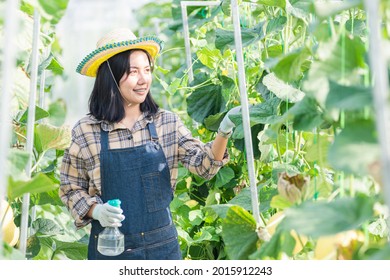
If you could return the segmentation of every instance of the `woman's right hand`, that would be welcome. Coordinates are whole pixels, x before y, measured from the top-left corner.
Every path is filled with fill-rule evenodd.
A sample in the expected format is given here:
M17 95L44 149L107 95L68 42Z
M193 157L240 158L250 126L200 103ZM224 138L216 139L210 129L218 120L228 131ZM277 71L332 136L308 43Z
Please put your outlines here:
M95 205L92 211L92 218L99 221L102 227L118 227L122 226L121 222L125 219L125 217L122 213L124 211L120 208L112 206L107 203L103 204L95 204Z

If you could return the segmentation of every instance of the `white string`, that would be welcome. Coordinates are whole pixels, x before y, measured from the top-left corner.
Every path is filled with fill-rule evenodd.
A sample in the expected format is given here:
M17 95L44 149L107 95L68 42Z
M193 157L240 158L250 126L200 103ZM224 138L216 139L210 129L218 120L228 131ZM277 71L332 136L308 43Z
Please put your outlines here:
M108 60L106 61L110 72L113 79L119 91L124 99L128 102L127 106L129 107L133 104L129 102L121 91L119 87L118 83L117 83L112 71Z

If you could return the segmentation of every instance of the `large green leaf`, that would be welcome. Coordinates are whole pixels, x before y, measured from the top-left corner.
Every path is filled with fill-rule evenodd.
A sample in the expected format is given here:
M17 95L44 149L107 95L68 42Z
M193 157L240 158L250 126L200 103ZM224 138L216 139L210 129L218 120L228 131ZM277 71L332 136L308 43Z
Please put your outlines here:
M309 133L305 133L305 143L304 148L305 154L305 158L308 162L312 162L312 163L316 162L321 164L327 166L327 160L329 147L331 144L332 139L333 139L331 135L322 132L317 134Z
M271 73L264 77L263 82L264 85L279 98L284 101L286 101L294 103L299 101L302 100L305 95L302 91L286 83L277 77L274 73Z
M213 85L204 86L197 89L187 98L187 110L192 119L202 124L208 116L217 114L224 111L226 106L226 102L222 94L222 89L220 85L211 84Z
M304 19L305 19L311 14L312 10L312 0L286 0L286 5L285 9L287 13L292 15L297 18Z
M253 28L241 28L242 46L246 47L264 38L265 35L263 31L263 26L266 22L261 22ZM234 31L222 29L216 29L215 46L216 48L222 51L226 48L235 49Z
M233 169L229 167L222 167L216 175L216 179L214 187L217 188L219 188L228 183L235 177L235 174Z
M225 249L229 259L234 260L243 260L248 259L249 255L256 251L257 249L258 236L256 230L256 223L253 217L244 209L238 206L233 206L227 211L227 215L222 224L222 237L224 241L225 245Z
M358 86L347 86L341 85L332 81L329 81L329 86L330 86L326 101L326 107L331 109L336 108L346 110L356 110L361 109L367 106L372 106L372 95L371 88Z
M222 57L220 50L216 49L211 49L207 47L205 47L203 48L197 52L197 56L198 58L202 63L204 65L211 69L216 69L218 65L217 66L218 62L219 61L223 58Z
M284 27L287 21L287 19L285 16L279 15L279 16L275 18L271 18L267 23L266 31L267 37L270 33L274 32L278 32L281 31Z
M269 181L266 182L257 186L257 190L259 201L260 212L263 212L269 210L271 201L274 196L278 193L276 187L267 187L272 183ZM233 205L237 205L249 211L252 211L252 204L251 191L248 186L240 191L241 192L228 202L228 203Z
M52 237L45 237L41 236L37 238L39 238L40 246L42 246L41 252L39 253L40 259L56 259L56 255L65 254L67 258L74 260L85 260L87 257L88 248L88 244L81 242L64 242ZM44 250L44 256L41 255Z
M50 191L59 187L56 183L55 183L44 174L39 172L38 174L28 181L15 181L11 178L9 179L8 190L8 197L10 201L16 198L21 196L26 193L38 193Z
M45 110L37 106L35 106L35 115L34 120L36 121L40 120L49 116L49 113ZM27 124L28 120L28 113L29 109L25 110L18 120L20 123Z
M349 77L351 79L353 74L357 69L365 67L365 62L364 60L366 52L364 42L358 37L350 37L346 35L340 37L337 41L333 41L322 43L320 43L317 53L319 60L312 63L309 72L309 79L317 79L323 77L336 81L340 80L340 79Z
M361 4L362 0L346 0L342 1L313 1L314 9L316 15L322 18L326 18L341 12L342 11L350 9L357 6Z
M66 117L66 103L63 99L59 99L49 104L48 113L49 111L50 116L48 117L50 124L57 126L60 126L64 124Z
M352 122L348 122L343 130L337 135L336 134L334 142L329 149L328 160L331 166L337 170L343 171L350 174L355 174L359 176L368 174L367 166L380 158L380 151L377 139L377 134L375 124L373 121L365 120L356 120Z
M57 24L63 16L65 13L68 3L69 0L38 0L39 3L45 13L45 16L50 20L52 24Z
M286 114L293 116L293 127L295 130L310 131L319 126L323 123L322 113L315 99L305 96L302 100L294 105L291 110L287 111Z
M55 240L56 246L56 254L59 252L63 252L69 259L78 260L83 260L87 258L88 246L88 244L79 242L64 242L57 240Z
M281 102L282 101L278 98L273 97L268 99L265 102L259 103L255 105L250 108L250 118L252 123L271 124L272 124L279 121L280 117L279 115L278 117L278 109Z
M32 228L35 230L33 231L40 234L38 235L53 235L62 234L64 230L65 229L60 228L55 222L49 219L39 218L32 222Z
M282 231L277 228L276 232L272 235L271 239L267 242L263 243L257 251L248 258L251 259L280 259L283 251L285 253L289 256L291 256L296 243L295 239L291 235L288 231Z
M303 77L304 66L312 54L308 48L301 48L303 49L298 49L291 52L283 56L276 61L275 59L272 59L272 66L270 67L277 77L278 78L286 82L291 82L299 79Z
M256 158L260 158L261 154L260 150L259 149L259 145L260 141L257 136L264 129L264 125L262 124L256 124L251 127L251 140L253 152L253 156ZM234 140L234 146L241 151L244 152L246 149L243 126L242 124L241 124L236 127L232 137Z
M286 4L286 0L257 0L257 3L260 4L268 6L274 6L282 8L284 8Z
M70 129L66 126L62 127L57 127L47 124L38 124L35 128L34 144L37 150L41 152L46 151L50 149L55 149L62 150L66 148L70 145L71 135Z
M357 196L355 197L348 197L340 198L330 202L322 201L306 201L296 207L292 207L285 210L286 217L282 221L279 226L285 230L295 229L297 233L316 238L323 236L336 234L340 232L358 228L365 222L372 218L373 212L373 208L376 198L364 196Z
M7 173L11 176L13 176L14 180L22 179L25 169L30 158L30 157L29 153L23 150L15 149L10 149L10 151L8 156L8 160L7 169L8 167Z

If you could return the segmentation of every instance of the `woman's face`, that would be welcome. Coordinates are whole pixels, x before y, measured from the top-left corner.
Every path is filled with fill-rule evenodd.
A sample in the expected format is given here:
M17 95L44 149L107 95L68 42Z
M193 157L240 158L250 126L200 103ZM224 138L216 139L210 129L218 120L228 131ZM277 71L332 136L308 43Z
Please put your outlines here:
M121 93L125 100L133 105L138 105L144 102L147 95L150 89L151 84L152 80L152 71L148 57L146 53L137 49L136 51L131 52L129 60L130 64L130 72L127 76L127 73L123 76L119 82L119 86Z

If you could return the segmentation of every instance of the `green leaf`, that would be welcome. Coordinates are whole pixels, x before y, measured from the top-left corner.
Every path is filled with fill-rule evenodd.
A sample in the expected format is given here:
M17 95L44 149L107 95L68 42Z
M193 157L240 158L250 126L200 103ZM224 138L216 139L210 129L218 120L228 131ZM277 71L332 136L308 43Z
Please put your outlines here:
M332 139L331 135L324 133L317 134L307 133L305 139L305 144L304 148L305 152L305 159L309 162L319 162L323 164L327 164L328 156L328 151L333 139Z
M7 173L15 179L19 179L24 172L30 157L29 153L23 150L15 149L10 149L8 156L8 163L7 168L8 166L8 171Z
M253 28L247 29L249 28L241 28L242 47L246 47L264 38L265 35L263 31L263 26L266 22L261 22ZM215 46L218 49L222 51L226 48L235 49L234 31L227 30L223 29L216 29Z
M216 69L218 61L222 59L221 53L220 50L216 49L212 49L212 50L207 47L205 47L203 48L197 52L197 56L203 65L204 65L211 69Z
M39 252L41 248L40 239L35 235L31 235L33 236L28 237L27 242L27 250L26 250L29 254L30 257L33 258L38 255Z
M365 120L359 120L359 119L352 122L348 122L343 130L338 134L335 137L334 143L330 146L329 150L328 159L329 163L334 169L361 176L368 174L368 165L377 160L380 156L380 148L377 139L377 135L375 123L373 121Z
M46 69L49 70L51 70L54 74L58 75L62 75L64 70L64 68L57 59L53 56L51 60L49 65L48 65Z
M35 106L35 121L36 121L40 120L49 116L49 113L45 110L37 106ZM21 123L26 124L27 124L28 120L28 111L30 110L26 109L18 121Z
M22 196L25 193L38 193L50 191L59 187L56 183L55 183L44 174L39 172L38 174L28 181L15 181L11 178L9 179L8 190L8 196L9 200L13 200L18 197Z
M287 21L287 19L285 16L279 15L278 17L274 18L272 18L268 21L266 29L266 34L268 35L273 32L277 32L282 31Z
M33 200L34 205L43 205L48 204L52 205L63 206L64 205L58 194L58 190L57 188L52 190L51 191L34 194L31 198L32 202ZM57 184L59 184L58 181Z
M345 28L354 36L357 36L362 37L367 36L367 32L368 28L365 20L362 20L354 18L355 19L348 19L345 24Z
M291 52L285 55L278 59L277 63L275 65L275 59L272 60L273 65L269 68L274 72L276 77L286 82L291 82L300 79L303 75L304 67L306 67L306 63L312 54L308 48L301 48L303 49L298 49Z
M84 243L78 242L63 242L55 239L56 247L55 255L59 253L57 252L63 252L69 259L78 260L83 260L87 259L88 245Z
M279 120L280 116L278 116L278 109L281 102L282 101L278 98L273 97L268 99L265 102L259 103L250 108L250 118L252 123L269 124L275 123Z
M191 118L200 123L203 123L206 118L211 115L214 115L218 113L223 112L226 106L226 102L223 97L222 92L221 86L213 84L212 85L204 86L197 89L187 98L187 111Z
M330 109L336 108L346 110L356 110L365 108L367 106L373 106L372 93L372 89L367 87L355 86L344 86L330 80L329 83L330 88L327 96L326 103L326 107Z
M312 12L312 0L290 0L288 1L286 0L286 7L285 9L287 13L292 15L297 18L304 19L306 19Z
M302 100L294 105L291 110L286 112L287 115L293 115L293 128L296 130L311 131L315 128L320 126L324 122L321 110L315 99L310 97L305 96Z
M286 0L257 0L257 3L260 4L268 6L274 6L282 8L284 8L286 4Z
M272 200L271 201L270 206L273 208L281 209L282 210L290 207L294 205L285 197L277 194L278 195L273 196Z
M213 237L211 233L206 230L201 230L201 231L196 234L195 233L194 239L194 243L202 243L204 241L208 241L212 240Z
M45 17L50 19L51 23L53 24L57 24L63 16L65 13L68 3L69 0L38 0L39 3L43 10L46 14Z
M215 115L211 115L204 119L204 124L207 129L211 131L216 132L218 129L221 122L226 114L224 113L219 113Z
M233 206L235 205L231 204L213 204L215 205L210 205L204 208L205 211L208 211L213 212L221 218L223 218L223 219L227 217L227 213L229 209Z
M71 134L69 127L66 126L62 127L57 127L47 124L40 124L35 127L35 136L34 142L36 146L41 147L41 151L46 151L50 149L55 149L62 150L70 146Z
M340 37L337 41L333 41L320 44L317 53L320 61L314 61L310 67L309 74L310 79L317 79L323 77L336 81L338 81L343 78L345 79L354 74L354 72L358 69L366 67L364 59L366 52L364 42L358 37L350 37L346 35Z
M388 242L387 245L382 248L373 254L369 257L369 260L378 260L382 261L385 260L390 260L390 246Z
M244 209L238 206L233 206L228 210L226 218L222 221L222 237L224 241L225 245L225 249L229 259L234 260L243 260L248 259L249 255L256 251L257 247L258 238L256 230L256 223L253 217Z
M59 227L55 222L49 219L39 218L38 218L32 223L32 227L37 234L42 235L53 235L62 234L64 230Z
M326 18L341 12L342 11L350 9L357 6L361 4L362 0L348 0L344 1L313 1L314 9L316 15L322 18Z
M276 194L277 196L277 189L273 187L267 187L272 183L269 181L261 184L257 186L257 191L259 202L259 207L260 212L267 211L270 207L271 201ZM243 208L248 211L252 211L252 202L251 191L248 186L240 191L240 193L236 195L233 199L231 199L228 203L232 205L237 205Z
M253 156L257 159L260 158L261 154L259 148L259 144L260 142L257 136L264 129L264 125L262 124L256 124L251 127L251 140L253 152ZM246 150L244 135L243 125L241 124L236 127L232 136L234 142L234 146L238 149L243 152Z
M286 217L282 221L279 226L286 230L295 229L297 233L316 238L327 235L333 235L340 232L358 228L365 222L372 218L373 214L373 207L375 202L375 198L360 195L355 197L343 197L330 202L322 201L306 201L296 207L292 207L285 210Z
M203 221L203 213L202 211L198 209L199 210L191 210L189 213L189 220L191 223L191 225L195 226L200 225Z
M66 117L66 112L67 114L66 108L66 104L65 100L61 99L59 99L49 104L48 111L50 115L48 118L50 123L51 124L55 126L60 126L64 124Z
M235 176L234 170L232 168L228 167L224 167L220 169L216 175L216 179L214 187L217 188L219 188L230 182Z
M267 259L271 258L276 260L281 258L283 252L285 252L288 256L292 256L292 253L294 249L296 242L289 232L278 230L279 226L276 231L268 242L263 243L257 251L248 258L251 259Z
M286 83L280 79L276 77L275 73L270 73L264 77L263 82L264 85L279 98L284 101L286 101L294 103L299 101L302 100L305 95L303 92L296 88Z

